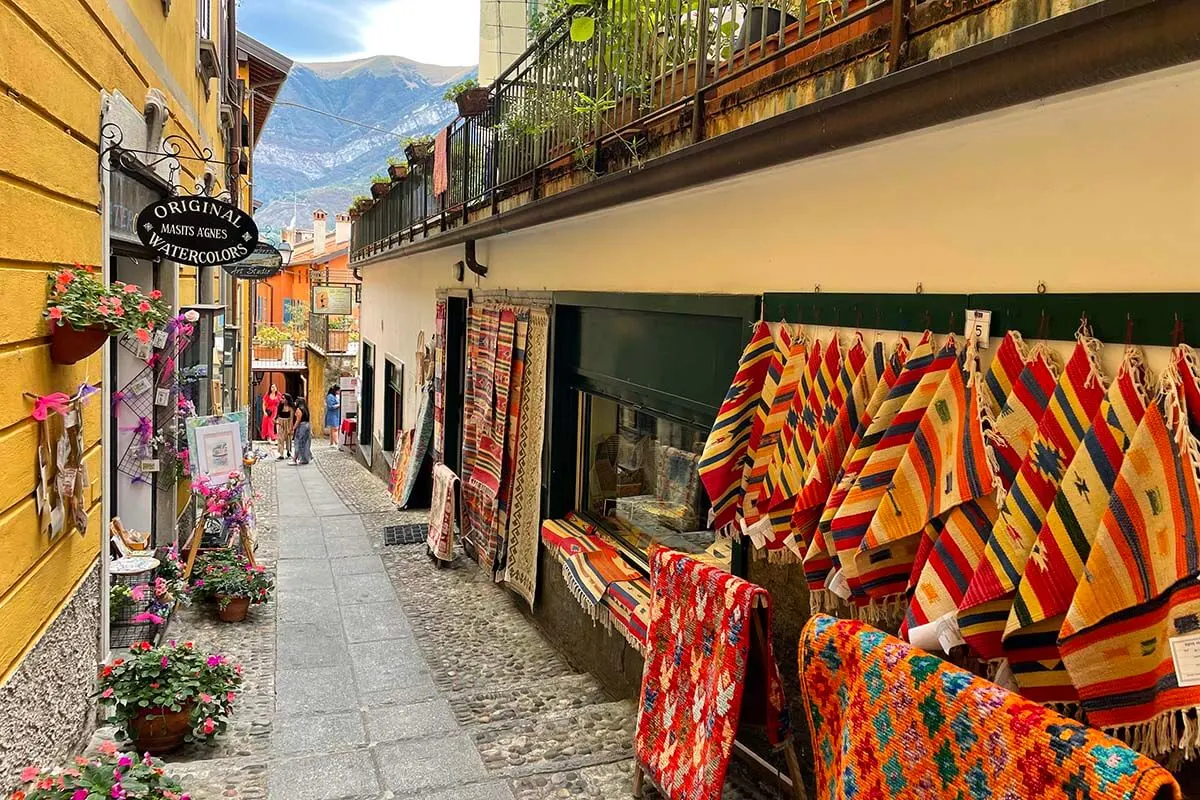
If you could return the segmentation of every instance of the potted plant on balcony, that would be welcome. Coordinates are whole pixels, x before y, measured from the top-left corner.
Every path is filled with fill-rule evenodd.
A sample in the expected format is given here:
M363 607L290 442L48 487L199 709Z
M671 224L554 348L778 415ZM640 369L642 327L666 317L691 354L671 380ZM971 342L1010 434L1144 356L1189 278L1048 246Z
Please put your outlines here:
M800 21L793 13L802 13L801 3L796 0L743 0L746 10L733 46L734 54L751 47Z
M408 167L407 162L398 156L388 157L388 172L392 182L398 182L403 180L407 177Z
M150 342L154 329L167 323L169 312L158 290L143 295L138 286L117 281L106 285L98 274L95 267L77 265L48 275L48 294L44 316L50 323L51 340L50 355L56 364L74 364L100 349L109 336L128 334L143 342Z
M242 669L222 655L200 653L190 641L179 645L173 641L157 648L145 641L133 645L125 658L118 658L101 668L97 692L101 702L108 706L108 718L117 725L117 739L131 739L139 752L156 754L170 752L186 742L206 742L223 733L241 682Z
M164 763L148 755L144 757L119 752L115 743L106 740L99 746L97 755L86 757L76 757L68 768L44 769L31 765L20 772L21 787L10 796L14 800L74 800L78 798L127 798L131 800L190 800L180 783L166 772Z
M418 161L423 161L431 156L434 142L434 137L431 135L421 135L408 138L404 144L404 151L410 165Z
M391 184L391 180L388 176L380 174L376 174L371 177L371 193L374 199L378 200L387 195L390 190Z
M472 77L459 82L450 87L444 94L444 99L456 103L460 116L467 118L474 117L484 114L488 109L490 93L488 88L479 86L478 82Z

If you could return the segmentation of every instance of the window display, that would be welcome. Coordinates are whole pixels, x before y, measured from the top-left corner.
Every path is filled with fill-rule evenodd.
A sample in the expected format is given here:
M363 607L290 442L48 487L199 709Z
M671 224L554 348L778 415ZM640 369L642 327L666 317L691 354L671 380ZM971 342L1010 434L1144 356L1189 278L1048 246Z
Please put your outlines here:
M698 464L707 432L600 395L583 394L583 441L587 442L583 503L592 514L608 523L611 532L644 552L653 542L687 552L699 552L713 544L714 534L707 530L708 503L699 483Z

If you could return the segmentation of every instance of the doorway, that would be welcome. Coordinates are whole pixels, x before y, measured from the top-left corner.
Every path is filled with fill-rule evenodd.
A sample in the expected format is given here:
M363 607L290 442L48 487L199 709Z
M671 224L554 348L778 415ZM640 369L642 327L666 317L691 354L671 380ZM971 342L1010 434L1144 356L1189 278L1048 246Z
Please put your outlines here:
M463 412L465 401L467 298L451 296L447 298L446 343L446 370L444 388L444 427L443 462L456 474L460 473L462 453L462 434Z
M371 343L364 340L360 383L361 403L358 425L360 449L369 466L372 462L372 442L374 411L374 397L375 379L374 372L375 346Z

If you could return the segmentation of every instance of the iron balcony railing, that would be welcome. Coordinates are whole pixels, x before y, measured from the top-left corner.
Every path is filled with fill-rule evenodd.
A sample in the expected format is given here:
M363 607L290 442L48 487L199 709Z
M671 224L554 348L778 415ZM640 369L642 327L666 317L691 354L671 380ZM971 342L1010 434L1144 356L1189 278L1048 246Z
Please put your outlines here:
M693 142L702 139L705 94L759 71L767 60L784 58L823 39L832 47L836 32L890 10L892 21L902 15L910 0L592 0L572 5L569 11L542 30L524 53L491 84L488 110L479 116L457 119L445 129L445 159L430 155L410 161L407 177L393 182L389 192L360 214L352 231L351 258L356 262L401 243L456 226L487 211L498 213L507 198L524 191L536 196L541 175L569 162L598 173L601 148L614 149L621 163L638 163L641 132L648 123L674 115L690 118ZM435 184L435 169L443 167L444 186Z
M326 354L343 354L350 351L351 337L351 328L348 323L352 318L347 316L333 316L309 313L308 344L314 346Z

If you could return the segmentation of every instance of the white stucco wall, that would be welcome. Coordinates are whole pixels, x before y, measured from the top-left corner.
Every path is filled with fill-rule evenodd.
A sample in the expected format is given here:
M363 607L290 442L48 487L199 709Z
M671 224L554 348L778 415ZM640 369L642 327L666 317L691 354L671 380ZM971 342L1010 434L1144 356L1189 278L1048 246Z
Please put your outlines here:
M927 292L1033 292L1041 280L1051 292L1200 291L1197 233L1200 223L1200 65L1192 64L975 117L714 184L480 242L478 259L490 268L486 279L455 283L453 264L463 257L461 246L370 265L364 269L362 328L364 338L409 363L419 329L432 336L436 289L469 286L487 289L756 293L779 291L884 292L912 292L919 281ZM407 385L405 419L414 419L415 394ZM1152 351L1151 366L1161 366L1166 355ZM382 395L382 366L377 368L377 397ZM1105 361L1114 362L1119 348L1112 348Z

